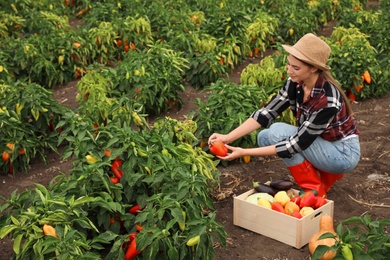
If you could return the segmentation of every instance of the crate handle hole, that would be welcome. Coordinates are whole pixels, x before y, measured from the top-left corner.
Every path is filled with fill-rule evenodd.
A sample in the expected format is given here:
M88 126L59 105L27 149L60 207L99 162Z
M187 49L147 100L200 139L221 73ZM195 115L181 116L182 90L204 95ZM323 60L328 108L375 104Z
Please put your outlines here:
M315 214L313 218L315 218L322 214L324 212L321 211L319 212L316 214Z

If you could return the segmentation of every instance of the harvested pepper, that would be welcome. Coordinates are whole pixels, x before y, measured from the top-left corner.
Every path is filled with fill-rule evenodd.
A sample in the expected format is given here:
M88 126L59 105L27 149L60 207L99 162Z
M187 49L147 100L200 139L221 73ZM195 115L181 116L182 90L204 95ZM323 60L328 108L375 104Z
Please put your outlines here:
M210 147L210 152L217 156L223 157L227 155L228 150L225 145L222 141L216 141L212 143Z
M290 201L297 203L295 204L300 205L301 198L300 195L296 195L290 199L292 200Z
M272 210L278 211L279 212L285 214L285 210L281 203L279 202L273 202L271 205Z
M311 207L315 204L316 200L316 196L313 191L308 191L304 193L301 198L300 205L301 208L306 207Z
M316 200L313 206L314 209L320 208L321 207L327 203L326 199L324 197L316 196Z

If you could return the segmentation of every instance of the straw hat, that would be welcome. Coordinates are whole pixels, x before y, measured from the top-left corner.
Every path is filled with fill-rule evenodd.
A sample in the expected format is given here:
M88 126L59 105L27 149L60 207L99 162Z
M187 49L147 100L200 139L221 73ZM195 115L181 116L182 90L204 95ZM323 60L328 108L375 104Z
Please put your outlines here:
M324 71L330 70L330 67L326 65L326 63L330 55L331 50L327 43L326 44L323 40L311 33L307 33L309 34L304 35L301 39L292 46L288 45L282 45L283 48L289 53L298 59L314 66Z

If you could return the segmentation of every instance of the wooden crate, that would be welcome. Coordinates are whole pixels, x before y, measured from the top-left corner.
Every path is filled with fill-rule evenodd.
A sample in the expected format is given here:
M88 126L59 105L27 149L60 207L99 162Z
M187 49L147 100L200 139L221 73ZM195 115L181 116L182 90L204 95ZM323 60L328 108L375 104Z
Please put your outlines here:
M233 208L233 224L271 238L299 249L308 243L313 235L319 231L319 221L321 217L326 214L333 217L334 203L332 200L327 200L327 203L310 214L300 219L266 208L257 205L247 201L246 200L248 196L257 192L253 189L238 196L234 197ZM296 189L294 192L298 192Z

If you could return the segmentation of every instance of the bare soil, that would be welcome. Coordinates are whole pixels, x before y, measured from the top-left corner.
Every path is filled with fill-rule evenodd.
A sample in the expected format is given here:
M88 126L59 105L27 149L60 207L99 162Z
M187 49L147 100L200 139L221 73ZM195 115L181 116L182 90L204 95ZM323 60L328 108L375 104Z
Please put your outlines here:
M389 175L390 157L390 92L384 97L357 102L352 104L360 132L361 150L361 158L360 162L354 171L346 175L340 182L336 183L328 194L328 198L334 201L334 221L336 226L340 221L350 217L368 214L374 219L389 219L390 213L390 179ZM252 181L258 181L265 182L271 179L291 178L282 160L275 157L269 158L254 158L249 164L239 163L233 163L226 167L218 166L221 173L221 183L213 195L219 222L223 224L228 234L227 247L216 246L216 259L310 259L307 245L299 249L295 248L261 235L233 225L233 196L241 194L251 189ZM34 183L48 184L53 177L60 173L68 173L72 166L69 160L61 160L61 154L62 148L60 147L58 153L50 153L47 164L40 161L34 161L31 165L28 173L16 173L13 177L0 175L0 195L7 197L15 190L22 191L29 188L34 187ZM161 116L168 116L179 119L184 119L188 112L197 108L194 102L197 97L204 99L207 94L188 86L182 97L185 104L180 110L174 109ZM77 81L73 81L66 85L58 87L53 90L54 96L59 102L72 108L76 107ZM7 238L0 241L0 259L10 259L12 252L12 243ZM229 77L232 82L239 83L240 73L249 63L259 62L260 58L248 60L232 72ZM321 33L329 34L326 27Z

